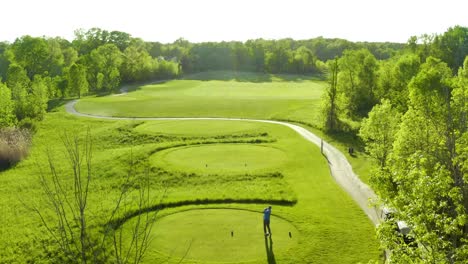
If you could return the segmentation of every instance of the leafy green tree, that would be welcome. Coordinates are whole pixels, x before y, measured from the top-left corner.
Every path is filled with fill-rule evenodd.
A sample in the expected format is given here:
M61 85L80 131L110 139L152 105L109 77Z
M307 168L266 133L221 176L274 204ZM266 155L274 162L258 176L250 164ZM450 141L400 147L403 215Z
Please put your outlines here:
M441 35L436 37L433 43L433 47L436 51L434 52L436 56L440 58L447 63L455 74L461 66L462 68L464 60L468 53L468 27L456 26L448 29L445 33Z
M360 138L362 139L366 146L365 148L367 153L374 159L376 166L372 168L371 175L371 180L373 185L376 189L381 197L390 197L396 191L396 183L392 178L388 168L388 163L393 150L393 144L396 139L396 133L398 132L402 115L393 107L388 99L383 99L380 104L374 106L367 118L363 119L359 133Z
M292 59L290 67L291 67L290 72L293 73L304 74L309 73L313 73L317 72L315 65L316 65L316 59L311 50L304 46L302 46L298 48L298 49L294 51Z
M287 72L290 59L291 55L291 50L287 47L288 43L279 41L274 44L274 46L272 49L266 52L265 57L265 67L268 72L272 73L276 73Z
M401 120L401 115L397 110L393 108L389 100L384 99L381 103L373 107L372 111L369 114L368 118L363 119L359 133L360 136L366 144L366 150L377 162L379 167L382 168L386 167L389 156L392 150L396 132L398 131Z
M409 109L403 116L400 128L397 133L389 161L385 163L391 181L396 183L392 186L379 185L383 200L399 209L396 217L407 222L413 229L413 234L420 247L408 247L398 242L398 237L385 224L380 228L379 235L385 246L393 251L392 258L396 262L410 259L433 263L462 263L468 258L468 187L465 176L467 159L466 155L467 143L466 120L463 119L467 110L463 103L467 98L462 83L464 69L460 70L461 76L456 79L452 78L452 71L446 64L430 56L409 84Z
M46 39L48 50L48 57L46 63L46 67L48 75L53 76L51 77L63 75L64 57L62 50L61 43L62 39L58 38L49 38L47 39Z
M122 66L122 77L123 81L130 82L140 81L147 80L151 77L152 65L153 59L146 50L142 47L137 47L136 45L132 45L125 49L123 56L124 60Z
M87 76L85 67L83 65L79 64L73 64L70 68L68 76L68 81L69 89L71 93L77 95L80 99L82 94L86 94L88 91L88 87L89 85L86 76Z
M30 88L30 80L26 74L26 72L20 65L14 64L10 64L8 69L7 76L6 84L11 90L11 96L15 103L15 114L18 120L22 119L26 116L25 109L27 104L27 100L26 98Z
M10 65L7 72L7 78L6 82L8 87L12 90L12 96L14 100L18 100L22 96L23 92L26 92L29 87L30 83L30 80L27 75L26 72L20 65L16 64L10 64Z
M109 41L109 32L105 30L98 28L92 28L86 31L82 29L75 30L74 35L75 33L75 39L71 42L80 55L88 54L92 51L103 45L107 44Z
M26 99L27 102L25 108L25 117L33 119L42 120L44 117L47 109L48 95L48 89L45 81L40 75L36 75L31 85L31 90Z
M118 48L113 44L106 44L99 47L91 52L89 58L88 63L91 65L88 65L88 76L92 77L88 79L91 87L98 91L102 91L109 92L116 88L120 83L120 68L123 62L123 58L122 54Z
M343 109L346 109L348 117L364 117L376 103L376 99L375 95L376 91L377 79L376 75L378 68L377 62L374 56L366 49L359 50L346 50L338 62L340 71L338 75L338 85L341 96L343 107Z
M338 59L327 62L328 75L328 79L329 85L324 95L325 97L323 101L324 102L323 111L325 119L324 127L326 131L334 131L338 130L339 122L339 118L338 95L337 85L338 77Z
M10 62L8 58L9 46L9 44L5 42L0 42L0 81L3 80L3 81L6 80L6 75Z
M376 98L381 99L388 99L396 109L397 108L401 112L405 112L408 107L408 85L411 80L418 72L421 64L419 57L415 54L408 53L387 61L381 62L378 72L377 89L375 93Z
M265 70L265 50L264 43L265 41L261 39L257 40L250 40L245 43L245 44L249 51L249 55L251 58L253 65L253 69L258 72L264 72Z
M48 62L50 56L49 49L47 42L42 38L37 38L29 36L23 36L15 41L12 45L12 50L14 54L14 61L25 69L27 73L27 76L31 79L37 74L43 74L47 71L49 67Z
M64 65L65 68L70 67L70 66L78 61L78 52L72 47L67 47L62 51L63 55Z
M14 106L14 102L11 97L11 92L9 88L4 84L0 82L0 128L9 127L11 127L15 125L17 121L14 112L15 107Z

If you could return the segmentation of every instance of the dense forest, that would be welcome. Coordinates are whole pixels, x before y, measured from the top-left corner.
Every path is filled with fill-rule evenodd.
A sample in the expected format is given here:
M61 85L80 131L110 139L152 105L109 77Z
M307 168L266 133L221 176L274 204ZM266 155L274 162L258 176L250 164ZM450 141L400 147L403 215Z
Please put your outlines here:
M372 176L372 186L386 206L394 208L395 218L406 221L412 228L412 234L418 246L404 243L391 224L383 224L377 230L384 247L393 251L392 258L398 262L418 262L447 263L462 262L468 258L468 135L467 131L468 93L468 28L456 26L439 35L423 35L419 37L410 37L407 43L355 43L341 39L271 40L257 39L244 42L194 43L181 39L169 44L142 41L123 32L102 30L97 28L76 31L74 41L57 38L23 36L12 43L0 42L0 147L0 162L11 164L20 159L22 151L14 157L1 152L11 148L24 149L22 145L14 146L15 139L28 137L13 133L8 127L24 128L34 131L34 122L43 119L50 100L55 98L78 97L87 94L102 94L114 92L121 84L175 78L188 73L215 70L250 71L266 73L283 73L327 76L329 83L323 98L323 130L329 133L349 132L359 136L366 145L366 151L375 160Z

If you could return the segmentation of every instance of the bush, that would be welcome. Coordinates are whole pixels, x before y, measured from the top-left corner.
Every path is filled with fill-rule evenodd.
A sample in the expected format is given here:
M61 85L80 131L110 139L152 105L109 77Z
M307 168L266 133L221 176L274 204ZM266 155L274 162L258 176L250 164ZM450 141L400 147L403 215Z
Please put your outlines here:
M0 170L6 169L14 165L26 157L29 151L30 144L31 140L30 132L26 129L21 129L8 128L4 129L0 129Z
M29 118L25 118L19 122L18 127L23 130L26 130L30 132L30 134L35 134L37 130L37 122L34 120Z

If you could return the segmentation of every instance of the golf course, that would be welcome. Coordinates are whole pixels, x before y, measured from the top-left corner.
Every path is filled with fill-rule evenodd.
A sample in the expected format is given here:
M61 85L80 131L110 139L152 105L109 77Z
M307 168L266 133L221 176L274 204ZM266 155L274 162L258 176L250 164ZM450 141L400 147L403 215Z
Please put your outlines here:
M119 184L127 175L129 161L148 175L150 205L140 212L157 211L143 263L365 263L382 260L373 224L368 215L331 173L329 163L319 147L297 131L304 128L296 124L318 125L320 102L326 83L317 77L228 72L209 72L189 75L181 79L127 87L122 94L86 97L54 107L39 125L29 157L13 168L1 173L0 186L2 215L0 228L2 245L14 245L0 250L0 259L6 263L24 263L38 257L41 248L53 247L47 239L40 237L45 228L38 225L38 216L26 206L47 207L37 176L41 171L47 171L47 159L52 156L59 169L67 164L61 139L65 133L82 137L89 133L93 143L93 180L90 185L88 214L92 216L91 225L104 225L120 192ZM123 235L123 244L130 243L132 229L139 211L130 207L131 217L122 214L119 227ZM265 236L263 232L262 211L268 205L272 205L271 236ZM288 127L286 122L293 122L297 128ZM13 252L19 252L20 259Z

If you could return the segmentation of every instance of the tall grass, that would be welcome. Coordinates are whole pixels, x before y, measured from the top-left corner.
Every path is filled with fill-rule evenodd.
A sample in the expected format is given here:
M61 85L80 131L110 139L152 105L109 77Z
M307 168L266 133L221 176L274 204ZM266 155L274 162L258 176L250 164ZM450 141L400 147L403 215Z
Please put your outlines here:
M31 144L31 133L26 129L9 128L0 129L0 170L6 169L14 165L23 159L27 156L29 152L29 148Z

